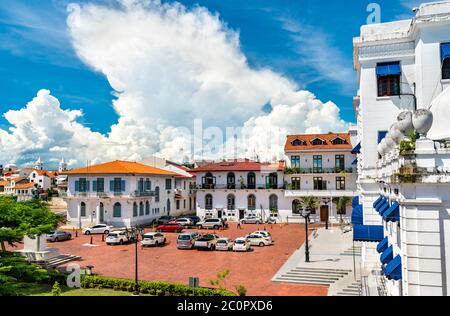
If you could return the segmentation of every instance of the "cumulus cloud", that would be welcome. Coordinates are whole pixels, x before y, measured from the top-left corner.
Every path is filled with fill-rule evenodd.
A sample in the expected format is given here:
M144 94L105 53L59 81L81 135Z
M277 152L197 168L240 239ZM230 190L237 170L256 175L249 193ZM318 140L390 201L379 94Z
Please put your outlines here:
M178 3L162 4L158 1L142 0L117 0L117 5L69 4L68 29L76 53L87 65L106 76L117 97L112 104L119 116L118 122L111 127L111 132L106 135L93 132L75 121L83 114L79 111L62 111L57 100L44 90L22 110L6 112L5 117L13 127L9 132L0 129L2 150L9 154L11 159L20 156L22 160L29 154L49 152L53 155L60 153L69 160L87 160L129 159L138 160L154 153L176 161L189 160L193 158L223 158L236 155L249 157L256 154L262 159L280 158L286 133L342 131L348 126L340 117L338 107L331 102L323 103L308 91L299 91L296 84L272 70L251 68L240 48L239 34L226 26L219 16L201 7L189 9ZM195 132L196 118L201 120L201 132ZM261 109L268 104L274 109L268 114ZM239 132L229 134L226 127L235 127ZM83 147L87 153L84 158L79 158Z

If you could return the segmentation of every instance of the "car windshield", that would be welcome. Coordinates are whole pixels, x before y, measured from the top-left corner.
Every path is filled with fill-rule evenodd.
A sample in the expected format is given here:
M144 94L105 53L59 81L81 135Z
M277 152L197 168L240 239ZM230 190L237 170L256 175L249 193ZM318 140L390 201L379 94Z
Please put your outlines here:
M144 235L144 238L149 239L153 239L153 235Z
M223 240L218 240L217 243L220 244L226 244L227 242L227 240L225 240L221 239Z
M190 240L191 238L191 236L189 235L179 235L178 238L180 240Z
M116 233L112 233L107 236L109 237L116 237L119 235Z
M55 231L51 231L50 230L49 235L51 235L55 234Z
M239 244L245 244L245 241L243 240L236 240L236 242L234 243Z

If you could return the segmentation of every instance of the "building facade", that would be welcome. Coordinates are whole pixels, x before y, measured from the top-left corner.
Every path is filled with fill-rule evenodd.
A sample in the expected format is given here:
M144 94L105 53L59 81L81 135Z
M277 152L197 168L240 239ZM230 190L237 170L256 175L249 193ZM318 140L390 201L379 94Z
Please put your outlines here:
M414 18L409 20L362 26L360 37L354 38L354 65L357 72L360 86L358 94L354 100L360 146L358 157L358 199L353 202L359 216L354 216L354 239L362 242L362 278L369 295L383 294L392 295L448 295L450 274L450 204L449 151L450 129L445 119L450 107L450 72L450 1L422 4L417 10Z

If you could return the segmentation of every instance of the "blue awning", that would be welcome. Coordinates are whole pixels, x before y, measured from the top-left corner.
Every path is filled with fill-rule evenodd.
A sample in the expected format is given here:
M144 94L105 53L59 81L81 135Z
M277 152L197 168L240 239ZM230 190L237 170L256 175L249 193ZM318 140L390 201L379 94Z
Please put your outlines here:
M373 204L373 206L375 209L380 202L381 204L381 200L382 201L384 197L382 196L381 196L376 200L375 201Z
M398 202L394 202L394 204L387 210L383 213L383 218L387 221L398 222L399 220L399 208L400 206Z
M385 202L385 204L379 208L379 214L382 216L384 216L384 214L390 207L390 206L389 202Z
M380 242L384 237L384 230L383 226L375 226L361 225L357 225L353 227L353 240L355 241L372 242Z
M357 165L358 163L358 159L356 158L352 163L352 165Z
M391 62L387 63L381 63L377 65L376 72L377 76L399 75L401 74L401 70L400 63L398 62Z
M359 144L353 148L351 152L353 154L359 154L361 149L361 143L357 143Z
M381 263L384 264L388 264L393 258L393 246L390 246L381 254L380 259Z
M377 248L377 252L381 254L382 253L387 249L389 245L388 238L389 237L385 237L378 245Z
M384 273L386 277L390 280L394 280L397 281L402 279L402 269L401 256L399 255L397 256L391 260L388 265L384 268Z
M388 203L386 198L384 196L382 200L382 201L375 206L375 208L377 212L380 212L380 209L387 203Z
M450 58L450 43L442 43L441 46L441 61L443 62L446 58Z
M352 224L355 225L363 225L363 207L362 205L358 205L354 207L352 211Z
M355 207L359 205L360 204L359 201L359 196L356 196L352 198L352 207Z

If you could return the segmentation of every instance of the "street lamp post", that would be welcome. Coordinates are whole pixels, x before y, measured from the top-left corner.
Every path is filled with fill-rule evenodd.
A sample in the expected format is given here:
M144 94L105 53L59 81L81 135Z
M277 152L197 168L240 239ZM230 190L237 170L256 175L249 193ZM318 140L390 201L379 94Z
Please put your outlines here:
M305 228L306 232L305 249L305 262L309 263L310 262L309 253L309 238L308 227L309 217L311 213L311 209L307 208L307 209L302 211L301 216L305 218Z
M326 227L325 227L327 231L329 228L329 223L330 209L328 205L328 203L331 201L327 198L326 198L323 200L325 205L327 206L327 211L328 209L326 216L327 214L326 218L326 222L325 220Z
M135 233L135 286L133 296L139 296L139 292L138 277L138 240L139 234L136 228Z

